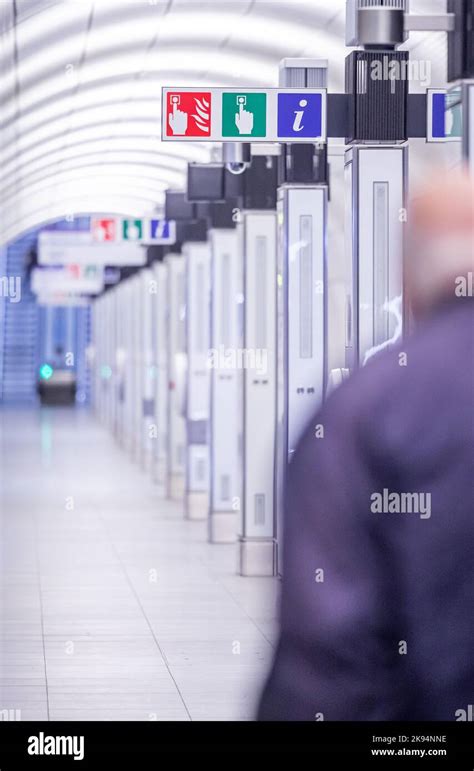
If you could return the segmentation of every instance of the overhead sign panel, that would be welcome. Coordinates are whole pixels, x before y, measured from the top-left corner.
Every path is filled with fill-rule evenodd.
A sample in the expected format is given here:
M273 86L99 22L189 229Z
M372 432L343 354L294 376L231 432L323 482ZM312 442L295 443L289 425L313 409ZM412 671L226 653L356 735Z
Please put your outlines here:
M176 243L176 222L159 219L130 219L102 218L92 220L90 231L53 231L43 230L38 236L38 263L44 266L65 265L134 266L142 266L146 264L146 252L142 247L149 245L167 245Z
M38 237L38 264L45 266L63 265L134 266L143 266L146 262L146 252L140 245L132 243L126 244L105 240L101 242L94 241L91 233L68 231L63 232L57 231L41 231Z
M91 220L90 235L91 241L95 243L118 243L122 245L134 243L146 246L151 245L173 245L176 241L176 222L161 219L137 218L112 218L99 218Z
M291 142L327 141L327 89L250 89L211 88L206 90L189 88L185 89L164 87L162 91L162 140L170 140L219 142L226 141L278 142L291 140Z

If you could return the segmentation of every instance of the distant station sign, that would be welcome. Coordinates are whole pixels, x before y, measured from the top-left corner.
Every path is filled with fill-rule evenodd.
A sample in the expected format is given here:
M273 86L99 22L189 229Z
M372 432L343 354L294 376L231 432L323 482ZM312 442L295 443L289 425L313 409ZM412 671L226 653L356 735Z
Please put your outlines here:
M163 87L162 92L162 140L219 141L254 141L277 142L281 141L302 142L314 141L325 142L327 138L327 89L235 89L211 88L204 91L200 89L186 89Z
M93 243L111 243L148 245L173 245L176 241L176 222L162 219L146 218L100 218L91 220L90 236Z
M43 230L38 236L38 263L43 266L64 265L89 265L125 267L126 266L139 267L146 264L146 251L141 247L149 245L167 245L174 244L176 240L176 227L175 222L158 219L133 219L100 218L92 219L89 231L71 231Z
M131 266L143 266L146 262L146 252L139 244L118 242L110 240L95 241L93 233L68 231L41 231L38 238L38 264L44 266L67 265L94 265L103 266L107 265L120 267Z

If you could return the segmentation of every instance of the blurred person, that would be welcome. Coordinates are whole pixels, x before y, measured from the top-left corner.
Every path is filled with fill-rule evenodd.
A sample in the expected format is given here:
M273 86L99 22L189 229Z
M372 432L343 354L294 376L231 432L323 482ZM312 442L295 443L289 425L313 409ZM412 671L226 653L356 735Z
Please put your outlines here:
M473 612L474 602L474 184L466 173L439 174L425 184L410 206L405 268L406 288L415 320L414 333L391 350L380 353L331 396L304 435L289 468L286 495L280 637L274 662L259 705L259 720L464 720L474 702ZM323 427L324 438L316 438L315 425Z

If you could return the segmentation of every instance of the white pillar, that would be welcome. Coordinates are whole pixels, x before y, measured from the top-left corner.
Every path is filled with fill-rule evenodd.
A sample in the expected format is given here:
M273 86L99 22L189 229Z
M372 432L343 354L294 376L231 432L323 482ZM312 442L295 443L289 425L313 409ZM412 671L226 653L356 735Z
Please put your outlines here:
M210 344L210 245L206 242L188 242L183 245L183 252L186 262L186 309L187 373L186 408L187 447L186 454L186 516L190 519L207 519L209 510L209 424L210 390L209 348Z
M154 365L153 332L154 275L152 270L145 268L139 274L140 288L139 292L141 309L140 320L140 377L139 381L141 409L141 428L139 454L141 464L144 470L151 471L154 446L155 418L155 384L154 380L155 372Z
M403 239L406 199L408 147L403 145L391 146L376 146L356 145L347 149L345 165L346 181L346 227L348 270L351 277L351 292L347 299L346 332L346 364L350 368L365 364L371 357L402 337L404 313L403 282Z
M166 259L168 274L169 319L168 326L168 371L169 393L168 426L168 476L167 493L169 498L179 500L184 496L185 486L185 456L186 432L183 405L180 401L177 385L178 373L185 355L185 290L184 259L182 255L169 254Z
M278 211L279 215L278 294L278 340L277 439L276 472L278 569L281 574L281 549L284 520L284 490L287 468L302 433L323 402L327 375L328 332L327 319L328 284L326 259L328 188L323 184L294 184L283 185L279 190Z
M212 254L211 331L211 399L210 422L211 487L209 538L212 543L236 542L239 524L239 514L242 502L242 384L241 353L243 349L243 260L240 235L237 229L215 229L210 230L210 238Z
M157 434L154 444L153 471L153 478L160 491L165 494L167 485L168 471L168 428L169 394L167 345L168 305L168 269L165 262L155 263L153 270L156 289L153 305L153 323L154 333L153 338L155 373L154 388L155 410L155 418Z
M247 211L243 213L242 236L243 240L245 313L244 318L244 346L248 359L244 370L243 433L243 501L240 534L240 571L242 575L273 575L275 569L274 466L276 431L276 290L277 216L274 210L262 211Z

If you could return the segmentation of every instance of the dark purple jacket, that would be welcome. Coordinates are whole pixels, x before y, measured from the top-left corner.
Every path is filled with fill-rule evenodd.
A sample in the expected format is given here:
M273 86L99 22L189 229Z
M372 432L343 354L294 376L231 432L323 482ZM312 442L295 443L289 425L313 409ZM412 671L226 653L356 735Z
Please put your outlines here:
M260 701L259 718L265 720L455 720L474 700L474 300L450 302L425 321L400 348L381 354L336 391L313 422L300 443L289 470L286 501L281 622L281 633L274 664ZM401 502L401 493L424 493L424 517L399 503L400 513L376 513L373 495L385 490ZM324 438L315 438L315 424L324 426ZM399 366L399 351L407 354L407 366ZM431 510L426 504L431 493Z

